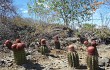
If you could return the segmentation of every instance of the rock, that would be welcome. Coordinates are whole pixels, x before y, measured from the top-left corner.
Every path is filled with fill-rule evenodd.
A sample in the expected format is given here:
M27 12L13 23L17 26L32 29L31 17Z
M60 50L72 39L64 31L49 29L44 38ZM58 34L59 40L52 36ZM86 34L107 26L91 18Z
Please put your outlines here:
M6 62L11 62L15 59L13 57L6 57Z
M110 67L106 67L105 70L110 70Z
M67 42L71 42L75 43L78 39L78 38L73 37L69 37L65 39Z
M105 69L104 65L103 67L99 67L99 70L105 70Z
M110 59L105 57L106 58L99 58L99 66L102 66L100 67L104 66L108 67L109 65Z
M3 45L0 45L0 51L3 51Z
M23 67L19 67L21 68L17 68L16 70L18 69L21 70L28 70Z
M53 57L49 56L47 57L51 60L53 60Z
M13 65L13 61L12 60L14 59L11 58L7 60L6 61L6 66L11 67Z
M35 47L36 44L37 43L33 42L28 46L31 47Z
M7 66L10 67L14 64L12 63L7 63Z
M110 49L110 46L107 46L103 49L107 50Z
M3 60L0 60L0 67L4 67L6 63L5 60L1 59Z
M27 57L26 55L27 60L32 59L32 55L28 55Z

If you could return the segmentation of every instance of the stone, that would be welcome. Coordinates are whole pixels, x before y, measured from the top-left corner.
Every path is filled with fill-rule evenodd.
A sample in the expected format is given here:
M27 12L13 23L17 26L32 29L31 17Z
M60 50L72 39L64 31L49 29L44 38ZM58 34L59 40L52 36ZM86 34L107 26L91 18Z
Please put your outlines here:
M110 59L105 57L106 58L99 58L99 66L102 66L100 67L104 66L108 67L109 65Z
M14 64L12 63L8 63L7 66L10 67Z
M27 57L26 55L27 60L32 59L32 55L28 55Z
M104 65L103 67L99 67L99 70L105 70L105 69Z
M4 67L6 63L5 60L1 59L3 60L0 60L0 67Z

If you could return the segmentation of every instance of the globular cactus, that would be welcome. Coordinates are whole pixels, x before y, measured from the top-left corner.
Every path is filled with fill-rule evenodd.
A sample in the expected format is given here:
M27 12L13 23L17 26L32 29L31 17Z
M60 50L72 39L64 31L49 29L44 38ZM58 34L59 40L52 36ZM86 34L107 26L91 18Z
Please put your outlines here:
M11 50L12 42L10 40L6 40L4 44L4 46L5 46L9 49Z
M99 56L95 55L95 48L93 46L89 46L87 49L87 53L88 52L86 63L87 61L87 66L88 70L98 70L98 57Z
M84 40L84 44L86 47L90 46L90 44L87 40L85 42Z
M18 65L22 65L22 64L26 63L26 54L24 48L25 47L27 46L23 43L15 43L17 44L13 44L11 47L13 51L15 63Z
M21 43L21 40L20 39L16 39L15 43Z
M94 39L91 43L91 47L92 45L95 49L95 55L99 56L97 49L96 45L97 46L98 45Z
M26 56L24 48L25 47L27 46L23 43L21 43L20 39L16 39L15 43L13 44L10 40L6 40L4 44L4 46L6 46L11 50L13 51L14 59L16 63L16 64L20 65L25 63L26 61Z
M41 46L39 51L40 51L42 55L46 55L44 54L49 53L49 50L46 44L46 39L41 39Z
M54 44L56 49L60 49L60 44L58 36L55 36L54 39Z
M68 64L70 67L74 67L75 68L79 67L79 58L78 54L75 50L73 45L69 45L68 48L68 55L67 53L68 60Z

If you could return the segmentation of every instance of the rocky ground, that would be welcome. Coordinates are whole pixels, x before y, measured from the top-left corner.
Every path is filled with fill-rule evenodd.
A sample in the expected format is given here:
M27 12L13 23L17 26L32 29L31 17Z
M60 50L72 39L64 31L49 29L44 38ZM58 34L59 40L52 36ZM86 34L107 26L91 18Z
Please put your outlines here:
M22 65L23 66L17 66L14 62L14 60L12 52L7 49L3 50L0 50L0 70L87 70L85 59L86 59L86 53L87 55L86 51L81 51L77 49L78 54L79 52L80 63L80 67L79 69L75 69L68 67L67 57L66 54L67 56L67 51L63 50L60 50L52 49L50 54L46 56L40 54L36 49L30 48L25 50L27 51L26 52L31 54L27 55L28 62L27 63ZM101 46L97 46L97 47L99 54L99 64L100 70L110 70L110 45L99 45Z

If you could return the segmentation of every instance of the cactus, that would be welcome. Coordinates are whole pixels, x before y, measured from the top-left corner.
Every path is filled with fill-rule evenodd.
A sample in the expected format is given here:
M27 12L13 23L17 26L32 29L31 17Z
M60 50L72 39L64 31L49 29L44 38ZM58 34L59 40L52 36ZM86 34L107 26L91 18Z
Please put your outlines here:
M68 52L67 56L68 58L68 64L70 67L74 67L75 65L74 63L75 59L74 61L75 57L73 52Z
M97 46L98 45L94 39L91 43L91 47L92 45L95 49L95 55L99 56L97 49L96 45Z
M88 41L84 41L84 45L87 47L91 45L90 44Z
M55 36L54 39L54 44L56 49L60 49L60 44L58 36Z
M6 40L4 44L4 46L8 46L6 47L11 50L12 42L10 40Z
M21 43L21 40L20 39L16 39L15 43Z
M42 55L46 55L44 54L49 53L49 50L46 44L46 39L41 39L41 46L39 51L40 51Z
M15 63L18 65L22 65L22 64L26 63L26 58L25 49L24 51L25 44L23 43L16 43L18 44L13 44L11 47L13 51Z
M68 60L68 64L70 67L74 67L75 68L79 67L79 58L78 53L74 50L74 46L73 45L69 45L68 48L68 55L67 53Z
M87 66L88 70L98 70L98 57L99 56L95 55L95 48L93 46L89 46L87 49L87 53L88 52L86 63L87 61Z

